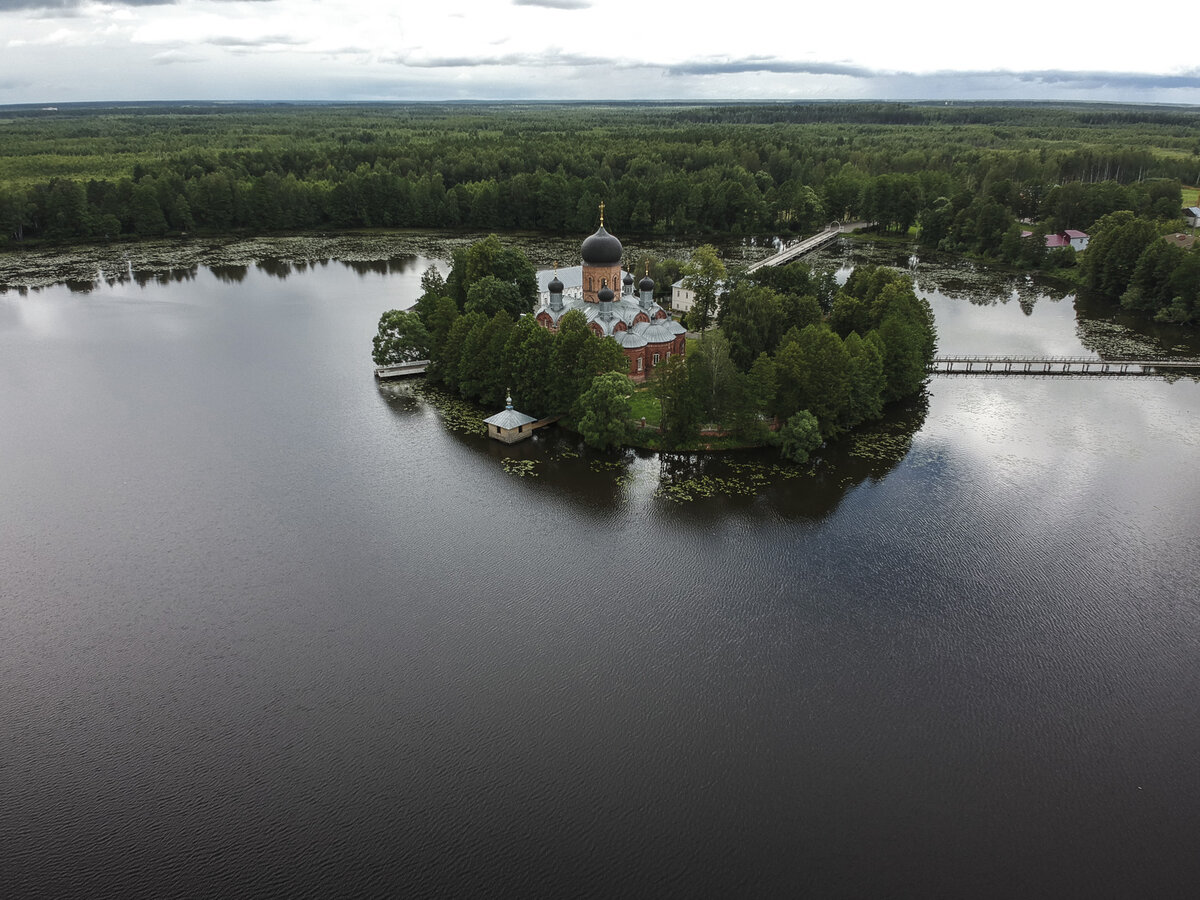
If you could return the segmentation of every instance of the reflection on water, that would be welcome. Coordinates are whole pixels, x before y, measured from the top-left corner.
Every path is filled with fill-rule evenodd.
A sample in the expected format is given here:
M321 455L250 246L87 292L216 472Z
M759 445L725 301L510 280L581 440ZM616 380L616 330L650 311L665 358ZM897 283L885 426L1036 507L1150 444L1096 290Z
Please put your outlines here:
M746 509L762 502L782 517L820 520L834 511L843 497L862 481L882 479L904 459L925 420L929 401L923 395L906 403L893 405L882 420L828 443L801 467L782 460L776 450L768 448L708 453L624 451L601 455L587 448L578 435L558 425L540 429L530 438L509 446L486 437L479 428L462 426L458 420L468 416L472 427L490 412L426 387L422 378L409 381L380 383L378 389L390 412L403 421L435 414L463 447L478 457L502 465L518 461L524 464L504 469L524 482L530 492L573 497L596 509L607 510L632 503L687 504L702 500L721 508Z
M0 472L0 715L5 735L0 896L106 897L194 895L597 896L1189 896L1199 879L1195 699L1199 695L1200 387L1194 381L934 378L921 399L823 450L810 466L783 466L770 450L719 454L588 453L568 431L552 427L511 448L478 435L479 410L448 412L415 382L375 385L368 354L380 312L415 298L430 255L366 270L266 252L139 286L106 264L85 303L65 285L0 297ZM1108 319L1038 295L1025 305L1002 278L988 304L929 289L946 351L1081 354L1080 323ZM291 259L287 277L254 259ZM1166 347L1174 339L1147 328L1144 340Z

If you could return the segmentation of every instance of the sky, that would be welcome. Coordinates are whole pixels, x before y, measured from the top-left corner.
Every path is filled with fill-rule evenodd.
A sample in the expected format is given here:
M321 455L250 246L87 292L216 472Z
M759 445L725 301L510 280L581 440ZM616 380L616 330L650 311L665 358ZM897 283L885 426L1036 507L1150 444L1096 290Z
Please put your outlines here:
M791 1L716 5L660 0L125 0L0 0L0 104L122 100L797 100L801 99L986 100L998 99L1176 103L1200 105L1200 68L1183 35L1196 32L1193 6L1155 7L1152 15L1136 16L1136 8L1093 0L1086 4L1022 0L987 5L931 0L861 0L821 4Z

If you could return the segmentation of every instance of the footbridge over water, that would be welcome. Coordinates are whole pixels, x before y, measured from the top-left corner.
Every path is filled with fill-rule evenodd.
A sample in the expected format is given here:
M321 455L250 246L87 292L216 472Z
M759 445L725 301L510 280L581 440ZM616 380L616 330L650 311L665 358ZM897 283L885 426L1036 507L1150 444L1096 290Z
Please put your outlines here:
M927 371L933 375L1051 376L1161 376L1169 374L1192 374L1200 377L1200 359L1133 359L1111 360L1075 357L989 356L938 356L930 364Z
M796 241L788 245L772 256L753 264L747 268L747 274L761 268L786 264L833 241L840 235L870 224L865 222L858 222L843 224L834 221L824 231L804 239Z

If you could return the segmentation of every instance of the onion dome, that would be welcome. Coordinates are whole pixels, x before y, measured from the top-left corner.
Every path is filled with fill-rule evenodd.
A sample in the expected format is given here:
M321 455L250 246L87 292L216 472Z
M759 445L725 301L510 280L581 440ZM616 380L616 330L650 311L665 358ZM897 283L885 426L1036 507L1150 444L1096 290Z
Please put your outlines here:
M633 286L634 281L633 277L631 273L626 272L623 278L623 285Z
M548 285L548 291L552 294L562 294L564 289L564 283L558 278L557 273Z
M615 298L614 292L605 284L598 292L597 297L600 302L612 302Z
M622 243L618 239L607 232L602 224L595 233L584 241L582 245L582 256L584 264L599 265L610 265L619 263L623 253Z
M647 274L639 283L639 291L643 292L648 291L653 291L655 286L654 280Z

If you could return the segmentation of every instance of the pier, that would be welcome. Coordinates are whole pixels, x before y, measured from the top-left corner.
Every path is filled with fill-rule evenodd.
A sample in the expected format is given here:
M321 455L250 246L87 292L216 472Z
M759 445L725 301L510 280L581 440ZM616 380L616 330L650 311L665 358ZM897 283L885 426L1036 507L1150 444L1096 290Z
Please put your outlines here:
M933 375L1055 376L1160 376L1174 372L1184 374L1189 370L1200 376L1200 359L1142 359L1112 360L1072 357L950 356L935 357L927 371Z
M424 374L431 360L425 359L395 365L375 367L374 376L377 380L390 380Z

